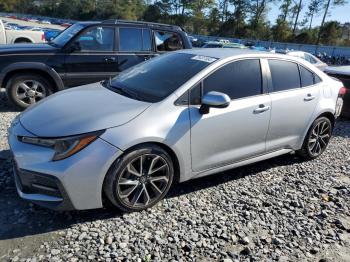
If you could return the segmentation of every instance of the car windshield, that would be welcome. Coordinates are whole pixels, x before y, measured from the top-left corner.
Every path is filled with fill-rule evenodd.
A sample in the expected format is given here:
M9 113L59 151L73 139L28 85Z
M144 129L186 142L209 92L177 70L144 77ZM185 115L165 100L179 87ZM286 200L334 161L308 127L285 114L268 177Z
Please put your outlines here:
M60 47L62 47L73 37L84 28L85 28L85 25L79 24L74 24L62 32L49 43L53 43L52 44Z
M181 53L168 53L152 59L151 60L137 65L121 73L110 82L109 87L112 90L126 96L143 101L154 103L162 100L172 93L196 74L216 60L215 58L191 54Z

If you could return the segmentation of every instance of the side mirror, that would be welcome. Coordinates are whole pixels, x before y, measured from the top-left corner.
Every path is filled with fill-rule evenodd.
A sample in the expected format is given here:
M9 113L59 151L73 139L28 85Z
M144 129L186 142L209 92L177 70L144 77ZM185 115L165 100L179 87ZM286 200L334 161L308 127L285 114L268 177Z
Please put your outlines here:
M210 91L212 92L209 92L202 97L202 104L199 110L201 114L208 114L210 109L210 107L217 108L225 108L229 106L231 100L229 96L223 93L214 91Z

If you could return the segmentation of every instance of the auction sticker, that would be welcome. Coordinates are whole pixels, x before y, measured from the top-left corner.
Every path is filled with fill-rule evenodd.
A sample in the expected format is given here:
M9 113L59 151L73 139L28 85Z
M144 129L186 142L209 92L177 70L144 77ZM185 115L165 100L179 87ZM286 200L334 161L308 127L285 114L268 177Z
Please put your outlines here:
M197 55L193 57L190 59L204 62L211 63L217 60L216 58L209 57L205 56Z

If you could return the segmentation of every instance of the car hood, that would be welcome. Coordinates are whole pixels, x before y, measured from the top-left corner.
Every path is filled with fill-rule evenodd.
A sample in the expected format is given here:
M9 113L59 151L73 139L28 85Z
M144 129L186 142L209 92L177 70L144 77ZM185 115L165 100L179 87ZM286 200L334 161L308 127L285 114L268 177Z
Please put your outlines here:
M55 94L42 101L23 112L20 117L20 121L24 128L35 135L41 137L62 137L86 133L118 126L125 124L135 118L148 108L152 104L131 99L118 94L104 87L101 84L97 83L66 90Z
M3 53L7 53L5 54L12 53L22 53L31 52L29 53L36 52L43 52L43 53L56 51L58 49L48 44L42 44L36 43L32 44L28 43L29 44L4 44L0 45L0 54Z

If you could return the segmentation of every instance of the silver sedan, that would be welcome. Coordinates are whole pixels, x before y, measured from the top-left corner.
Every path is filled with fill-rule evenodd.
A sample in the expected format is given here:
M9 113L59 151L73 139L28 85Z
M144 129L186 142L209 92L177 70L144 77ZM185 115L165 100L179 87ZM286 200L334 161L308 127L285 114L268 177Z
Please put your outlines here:
M23 198L47 207L60 210L101 208L106 201L125 211L137 211L150 207L162 199L174 183L185 181L292 152L296 152L305 159L313 159L321 155L329 143L336 118L342 107L342 85L302 59L275 54L236 49L203 49L180 51L166 54L130 68L111 80L60 92L51 96L25 111L14 120L9 130L9 143L14 156L14 172L18 193Z

